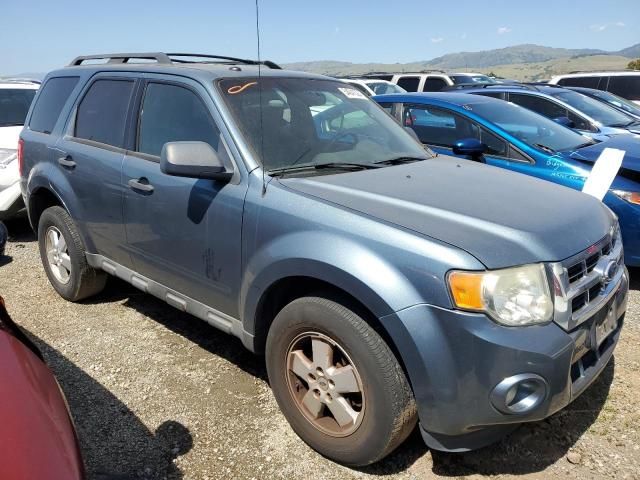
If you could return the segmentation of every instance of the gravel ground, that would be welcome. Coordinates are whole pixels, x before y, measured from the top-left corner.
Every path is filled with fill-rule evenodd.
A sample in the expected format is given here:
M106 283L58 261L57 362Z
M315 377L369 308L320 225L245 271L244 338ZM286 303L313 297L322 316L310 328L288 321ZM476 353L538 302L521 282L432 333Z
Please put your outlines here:
M279 412L267 382L264 361L245 350L239 341L113 278L104 292L97 297L79 304L66 303L51 288L41 267L36 240L24 221L9 224L12 236L5 257L0 260L0 290L15 321L22 325L39 345L67 395L91 479L114 478L177 479L289 479L293 477L323 479L360 479L369 478L410 479L461 476L465 477L596 478L640 479L640 270L631 272L632 286L625 328L614 358L596 382L570 406L545 421L525 425L498 444L467 454L444 454L427 450L416 431L397 451L378 465L358 470L344 468L317 455L295 435Z

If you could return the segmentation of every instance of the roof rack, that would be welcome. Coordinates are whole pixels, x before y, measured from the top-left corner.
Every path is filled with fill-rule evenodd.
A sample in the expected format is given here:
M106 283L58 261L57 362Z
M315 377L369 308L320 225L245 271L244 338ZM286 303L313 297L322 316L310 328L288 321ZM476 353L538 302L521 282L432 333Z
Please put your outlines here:
M523 83L506 84L504 83L486 83L482 84L476 83L466 83L462 84L457 84L448 87L444 89L449 91L454 90L461 90L473 88L479 89L502 88L520 88L530 90L540 90L534 85Z
M275 63L270 61L259 61L226 56L190 53L175 53L147 52L145 53L126 53L104 54L80 56L76 57L68 66L82 66L86 61L93 60L105 60L109 64L119 64L132 63L131 60L151 60L164 65L179 63L220 63L218 62L212 62L209 60L220 60L224 63L236 63L248 65L264 65L271 69L281 69L281 67ZM204 61L193 60L194 59L205 59ZM184 57L193 59L192 60L186 59Z

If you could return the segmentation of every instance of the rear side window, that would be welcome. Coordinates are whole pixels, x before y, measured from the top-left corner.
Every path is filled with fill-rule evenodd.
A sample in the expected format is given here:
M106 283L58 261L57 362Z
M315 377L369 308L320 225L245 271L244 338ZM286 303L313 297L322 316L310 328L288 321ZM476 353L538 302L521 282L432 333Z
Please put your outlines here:
M584 87L589 88L598 89L599 83L603 77L595 76L589 76L587 77L575 77L563 78L558 81L559 85L567 86L580 87Z
M440 91L449 85L441 78L426 78L423 88L423 91L427 92L434 91Z
M77 115L75 130L75 137L93 141L117 147L123 147L127 111L133 90L134 82L130 80L105 80L96 80L89 89L79 105Z
M220 151L219 146L220 133L202 100L192 91L186 88L170 84L151 83L147 86L140 115L139 128L138 151L149 155L160 156L162 148L166 142L181 141L203 141L212 146L216 151Z
M79 81L79 77L57 77L49 79L41 89L32 114L29 126L31 130L48 134L52 132L63 107L67 101L71 93Z
M510 101L535 112L552 119L560 117L567 117L568 113L567 109L556 103L543 98L531 95L510 93L509 98Z
M628 76L611 76L609 80L608 89L611 92L617 95L630 100L640 100L640 75L633 76L632 74Z
M405 76L398 79L397 85L403 88L409 92L417 92L419 85L420 81L420 77L412 76Z

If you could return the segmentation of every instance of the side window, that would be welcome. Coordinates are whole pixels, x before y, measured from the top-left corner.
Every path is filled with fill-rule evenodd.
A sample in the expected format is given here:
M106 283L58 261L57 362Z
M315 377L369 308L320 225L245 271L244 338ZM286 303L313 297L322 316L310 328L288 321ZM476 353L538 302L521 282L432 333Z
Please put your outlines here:
M588 131L597 131L596 127L590 124L587 120L571 111L569 111L567 117L575 124L574 128L576 129Z
M415 132L422 143L450 148L452 148L455 142L464 138L476 138L480 139L480 133L478 127L471 121L452 112L424 105L406 106L403 115L403 124L412 128Z
M640 100L640 75L629 75L627 76L622 75L618 76L611 76L609 80L608 91L627 99L636 101Z
M538 97L531 95L512 93L510 93L509 98L510 101L544 116L548 118L566 117L568 115L568 111L563 107L545 98Z
M602 77L594 76L589 76L585 77L573 77L563 78L558 81L559 85L567 86L582 87L597 89L599 84L599 82Z
M420 77L414 76L402 76L397 80L397 85L403 88L409 92L417 92L420 82Z
M41 89L31 117L29 126L31 130L48 134L51 133L64 106L73 90L79 81L79 77L56 77L49 79Z
M134 85L133 80L95 80L78 106L74 137L80 138L118 147L124 147L124 138L126 117Z
M505 157L508 156L508 150L507 143L492 133L484 129L480 129L480 141L487 145L487 154L492 155Z
M188 88L170 84L158 83L149 83L146 88L140 113L137 151L150 155L159 156L165 143L175 141L203 141L212 146L214 150L219 151L220 133L201 98Z
M480 95L490 97L504 100L505 96L505 94L501 92L497 92L493 91L494 92L486 91L485 91L477 93Z
M444 79L437 77L428 77L425 81L423 88L423 91L427 92L432 91L440 91L447 87L448 85Z

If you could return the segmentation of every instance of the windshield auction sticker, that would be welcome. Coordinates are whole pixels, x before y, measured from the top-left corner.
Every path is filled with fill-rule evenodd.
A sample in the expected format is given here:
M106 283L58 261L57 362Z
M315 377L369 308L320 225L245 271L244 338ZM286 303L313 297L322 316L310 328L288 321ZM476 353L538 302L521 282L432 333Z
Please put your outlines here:
M349 88L344 88L338 87L338 90L342 92L347 98L354 99L365 99L367 98L364 94L359 91L355 89Z

